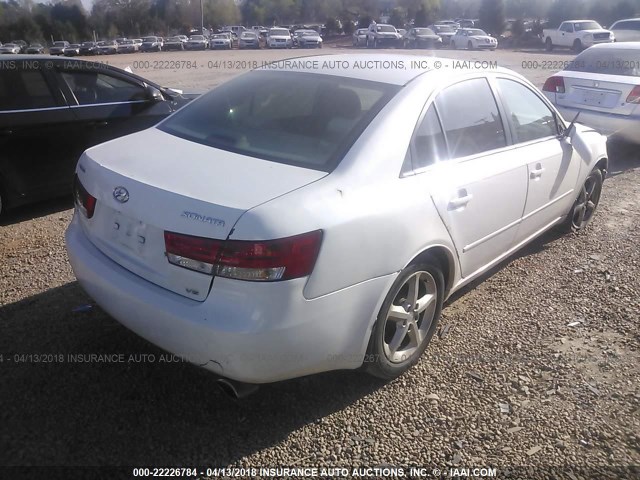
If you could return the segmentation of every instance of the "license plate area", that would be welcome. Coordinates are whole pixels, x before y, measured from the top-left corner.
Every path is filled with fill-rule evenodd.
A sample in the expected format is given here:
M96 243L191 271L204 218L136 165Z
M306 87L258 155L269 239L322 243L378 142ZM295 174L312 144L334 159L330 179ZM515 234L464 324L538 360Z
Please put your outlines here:
M584 91L583 98L583 103L587 105L596 106L603 106L607 94L600 92L590 91L586 90L588 91Z
M111 240L119 246L124 247L128 250L142 256L146 250L147 236L147 225L143 222L126 216L116 211L113 215L111 223Z

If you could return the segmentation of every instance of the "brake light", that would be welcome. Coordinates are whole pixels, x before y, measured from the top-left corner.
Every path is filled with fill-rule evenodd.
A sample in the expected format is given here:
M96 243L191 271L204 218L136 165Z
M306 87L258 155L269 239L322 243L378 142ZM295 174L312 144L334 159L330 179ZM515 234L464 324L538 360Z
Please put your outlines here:
M74 181L74 194L75 204L78 209L89 219L93 216L96 204L97 199L87 192L87 191L81 183L76 174Z
M628 96L626 100L627 103L638 104L640 104L640 85L636 85Z
M565 89L564 78L560 76L553 76L548 78L545 83L543 87L543 91L551 92L556 93L565 93Z
M267 281L288 280L309 275L312 271L318 254L323 233L319 230L300 235L274 240L263 241L217 240L165 231L166 255L170 263L199 272L248 281Z

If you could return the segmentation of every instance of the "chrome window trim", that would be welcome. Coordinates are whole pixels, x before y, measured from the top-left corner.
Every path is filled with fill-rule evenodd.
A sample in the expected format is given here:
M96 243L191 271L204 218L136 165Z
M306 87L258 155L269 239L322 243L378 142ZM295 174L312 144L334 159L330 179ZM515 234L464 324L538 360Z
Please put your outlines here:
M102 103L86 104L71 105L68 107L74 109L79 108L89 107L108 106L117 105L134 104L145 103L148 101L146 100L138 100L136 101L113 102Z
M31 109L6 110L0 110L0 114L25 113L44 111L48 111L66 109L71 108L68 106L58 106L56 107L37 108Z

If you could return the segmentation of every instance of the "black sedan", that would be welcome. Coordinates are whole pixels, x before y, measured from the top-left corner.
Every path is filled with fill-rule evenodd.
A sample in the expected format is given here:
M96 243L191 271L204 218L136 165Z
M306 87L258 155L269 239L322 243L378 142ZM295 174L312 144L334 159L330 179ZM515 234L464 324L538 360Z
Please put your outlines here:
M93 55L97 54L98 50L98 45L94 42L88 41L82 43L79 49L79 55Z
M13 58L15 69L0 69L0 120L0 213L7 208L71 192L75 165L82 152L90 147L111 139L150 127L193 99L196 95L184 95L117 68L104 64L75 59L36 55L20 55Z
M69 42L65 41L57 41L53 43L53 44L49 49L49 54L52 55L60 55L64 54L65 47L66 48L70 46Z
M26 53L29 54L43 54L45 49L44 48L41 44L34 43L36 44L31 44L28 48L27 46Z
M432 30L428 28L411 28L403 37L403 46L406 48L440 48L442 45L442 38Z
M69 57L76 56L80 54L80 48L81 48L80 44L71 44L64 48L63 53L65 56Z

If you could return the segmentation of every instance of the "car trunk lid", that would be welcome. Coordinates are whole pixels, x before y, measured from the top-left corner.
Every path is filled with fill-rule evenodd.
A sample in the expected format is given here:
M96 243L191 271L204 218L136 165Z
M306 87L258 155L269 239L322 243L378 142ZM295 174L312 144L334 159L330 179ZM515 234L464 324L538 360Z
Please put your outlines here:
M170 231L188 235L225 240L242 214L251 208L322 178L328 173L258 159L216 149L185 140L153 128L89 149L80 159L77 172L79 180L88 193L97 198L94 216L89 219L81 217L84 231L95 246L119 265L153 283L191 299L201 301L205 300L211 286L212 276L170 264L165 255L164 231Z
M557 94L557 102L559 106L613 113L627 116L633 113L637 105L626 101L633 88L640 83L639 77L616 75L599 75L595 78L593 73L568 71L564 71L560 74L564 78L565 94Z

